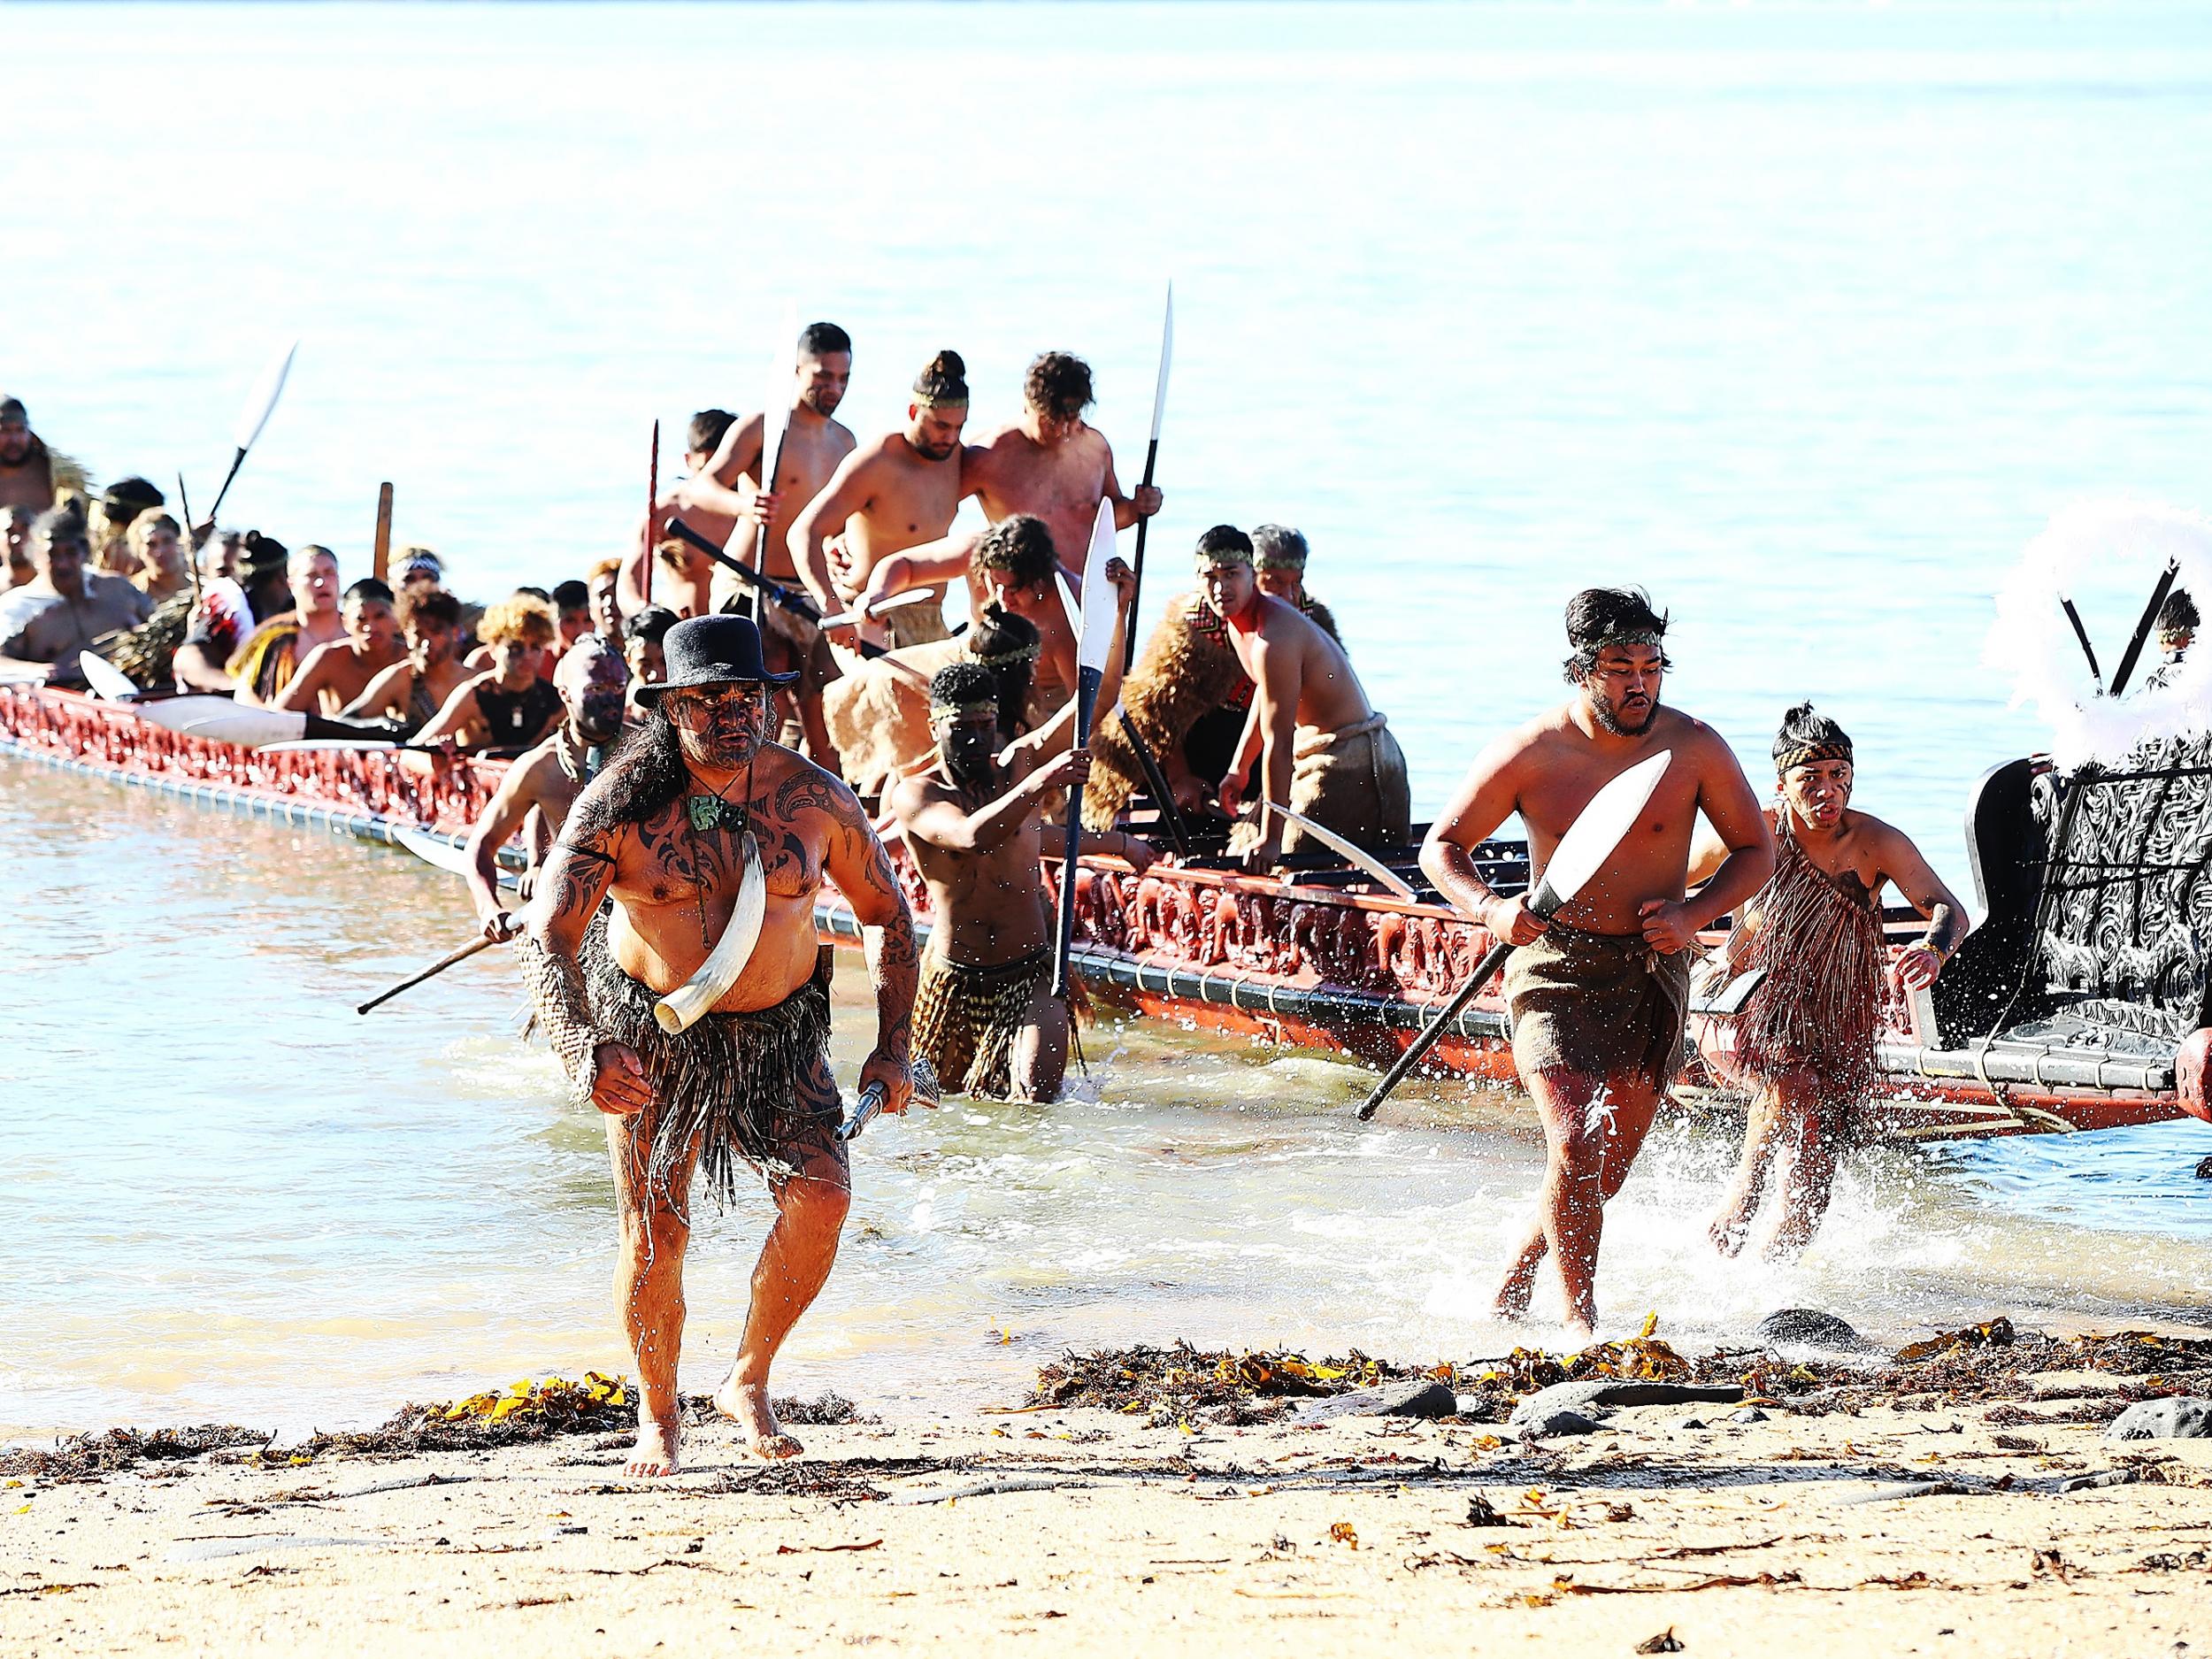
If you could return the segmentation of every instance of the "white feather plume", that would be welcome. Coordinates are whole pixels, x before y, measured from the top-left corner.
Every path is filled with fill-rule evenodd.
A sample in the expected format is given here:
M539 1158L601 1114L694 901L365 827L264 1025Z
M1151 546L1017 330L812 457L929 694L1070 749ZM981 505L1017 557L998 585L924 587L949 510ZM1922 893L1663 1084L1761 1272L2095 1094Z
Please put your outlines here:
M2176 737L2212 729L2212 639L2197 641L2166 686L2147 689L2145 683L2158 663L2154 634L2147 643L2126 695L2116 701L2099 692L2061 605L2061 595L2075 593L2086 578L2104 585L2138 572L2147 598L2169 562L2178 567L2176 585L2204 603L2212 600L2212 518L2162 503L2103 499L2078 503L2058 512L2028 547L1996 598L1997 616L1985 650L1988 664L2016 671L2012 707L2032 703L2053 731L2051 755L2062 767L2119 759L2144 740Z

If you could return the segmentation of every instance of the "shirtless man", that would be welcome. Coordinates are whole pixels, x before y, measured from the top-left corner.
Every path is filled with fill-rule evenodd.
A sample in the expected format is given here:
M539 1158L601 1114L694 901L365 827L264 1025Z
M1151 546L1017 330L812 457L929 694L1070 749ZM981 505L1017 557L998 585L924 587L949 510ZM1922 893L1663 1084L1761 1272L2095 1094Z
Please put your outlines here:
M1256 687L1241 740L1218 793L1221 806L1234 817L1257 764L1260 786L1253 837L1242 849L1247 869L1270 869L1305 838L1300 828L1264 807L1267 801L1280 803L1370 849L1401 846L1409 833L1409 792L1404 758L1382 715L1372 709L1341 648L1297 607L1261 591L1255 578L1253 541L1235 526L1216 526L1201 536L1195 555L1207 606L1220 618L1240 664Z
M41 667L49 684L82 686L80 656L105 638L144 623L150 611L146 596L125 580L89 570L90 543L84 519L70 504L42 513L34 523L29 548L35 580L0 595L0 667Z
M620 736L627 703L630 676L621 656L595 634L585 634L563 655L552 678L566 717L552 733L513 764L471 833L469 887L478 918L488 939L503 942L521 931L523 918L501 908L498 882L498 854L536 814L532 828L549 845L557 838L580 791L604 766L607 747ZM532 847L532 864L539 864L539 847Z
M455 595L435 588L403 595L399 607L408 655L373 680L362 695L341 711L346 718L395 721L411 735L426 725L472 674L460 656L462 605Z
M295 608L255 627L224 668L240 703L272 705L317 646L342 641L346 631L340 612L339 570L335 556L328 548L309 543L289 553L286 571Z
M1503 974L1519 1077L1536 1103L1547 1136L1548 1159L1536 1222L1496 1297L1498 1316L1516 1319L1526 1312L1535 1273L1548 1248L1558 1260L1570 1328L1586 1338L1595 1331L1594 1279L1605 1202L1619 1190L1682 1057L1690 951L1697 933L1753 895L1773 869L1773 845L1756 799L1727 745L1710 727L1660 703L1666 622L1639 591L1586 589L1567 606L1569 701L1487 746L1425 840L1421 866L1455 908L1517 949ZM1530 912L1523 897L1502 898L1478 875L1473 851L1517 811L1528 831L1532 885L1568 829L1603 784L1638 762L1664 749L1672 759L1637 826L1580 894L1548 924ZM1706 887L1686 899L1693 832L1701 812L1727 851Z
M0 396L0 506L21 507L36 515L55 507L65 490L85 491L87 486L82 469L73 462L51 451L31 428L25 405L14 396Z
M1933 983L1971 926L1966 910L1903 832L1849 805L1855 777L1855 746L1841 726L1805 703L1787 710L1772 748L1778 795L1764 812L1777 846L1775 873L1740 912L1709 974L1717 982L1755 972L1760 975L1734 1017L1701 1016L1691 1022L1709 1065L1752 1095L1740 1167L1709 1231L1717 1249L1732 1256L1743 1248L1774 1166L1782 1166L1780 1204L1761 1252L1775 1261L1796 1255L1812 1240L1825 1214L1838 1164L1873 1087L1888 983L1910 995ZM1882 887L1891 883L1929 923L1925 934L1891 965L1880 902ZM1701 829L1689 874L1701 880L1723 863L1726 850L1709 831Z
M664 488L650 512L641 521L634 547L625 559L618 588L619 605L626 615L647 604L645 577L648 564L665 540L668 519L677 510L688 480L680 480ZM689 423L682 466L694 477L705 472L736 418L726 410L710 409L696 412ZM695 529L722 544L736 526L734 515L723 513L702 504L684 513ZM659 591L660 572L655 570L653 601L666 603L666 596ZM711 607L703 603L697 614L703 614Z
M846 1150L837 1135L841 1102L827 1062L829 948L818 946L811 910L824 879L834 883L863 926L878 1008L878 1041L859 1076L884 1088L886 1111L903 1110L911 1091L908 1054L918 957L911 920L888 858L850 789L796 754L769 742L772 688L753 623L718 615L680 623L665 638L670 679L649 691L648 726L579 797L539 886L523 950L540 1016L576 1090L605 1113L621 1225L615 1290L642 1382L633 1476L668 1475L679 1465L678 1368L685 1313L682 1272L695 1166L724 1198L733 1194L740 1159L764 1173L779 1215L760 1253L738 1359L713 1398L747 1432L753 1455L773 1460L800 1454L770 1409L770 1367L784 1339L828 1279L850 1196ZM757 840L769 900L758 941L729 991L695 1025L672 1037L655 1022L655 1002L689 980L728 926L746 866L746 842Z
M1071 1009L1050 991L1057 933L1040 866L1047 833L1039 814L1056 792L1080 785L1090 771L1088 752L1073 748L1074 706L1001 752L997 677L981 663L958 663L941 670L932 680L930 721L941 756L934 769L899 781L888 796L915 862L928 884L935 922L923 964L915 1018L915 1045L948 1086L978 1096L1048 1102L1058 1096L1067 1058ZM1120 608L1098 707L1110 709L1118 690L1121 635L1135 582L1129 568L1118 558L1109 567ZM1083 833L1082 851L1123 857L1141 875L1157 856L1149 845L1122 830Z
M963 495L961 434L970 405L964 364L957 352L941 351L915 380L905 426L853 451L841 462L824 489L797 516L789 533L789 554L825 616L844 611L866 587L869 575L886 557L944 538L956 517ZM940 585L926 603L909 604L858 627L857 636L894 649L946 638ZM843 547L842 570L833 572L827 543L835 538Z
M346 637L310 651L296 673L273 702L278 709L311 713L338 714L364 695L373 680L406 659L406 648L401 643L392 591L387 584L372 577L353 582L344 592L340 613Z

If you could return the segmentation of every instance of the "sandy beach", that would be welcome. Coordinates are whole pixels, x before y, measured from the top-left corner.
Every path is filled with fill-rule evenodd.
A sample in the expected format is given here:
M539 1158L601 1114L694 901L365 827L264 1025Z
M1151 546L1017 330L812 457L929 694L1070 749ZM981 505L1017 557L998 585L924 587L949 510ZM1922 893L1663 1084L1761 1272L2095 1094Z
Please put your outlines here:
M580 1432L495 1450L381 1456L237 1448L80 1479L12 1475L0 1558L0 1647L44 1652L277 1649L303 1655L492 1650L839 1651L852 1647L1066 1653L1346 1650L1376 1639L1420 1652L1538 1641L1566 1653L1828 1653L1969 1655L2186 1655L2212 1638L2212 1440L2109 1441L2101 1422L2160 1381L2080 1370L2015 1373L2002 1402L1957 1389L1837 1405L1834 1387L1740 1423L1732 1403L1614 1408L1594 1433L1530 1441L1512 1425L1350 1415L1305 1421L1326 1403L1261 1402L1286 1418L1238 1426L1150 1411L1028 1409L939 1423L809 1425L805 1459L772 1468L745 1459L729 1425L694 1425L686 1471L664 1484L626 1479L623 1434Z

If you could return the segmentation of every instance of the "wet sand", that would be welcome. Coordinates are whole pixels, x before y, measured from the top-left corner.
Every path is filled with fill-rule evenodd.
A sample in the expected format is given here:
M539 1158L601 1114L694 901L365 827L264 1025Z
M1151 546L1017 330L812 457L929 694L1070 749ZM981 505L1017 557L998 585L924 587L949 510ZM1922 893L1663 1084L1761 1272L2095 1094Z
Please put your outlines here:
M688 1469L666 1483L626 1479L620 1437L577 1435L495 1451L242 1465L230 1454L8 1491L0 1548L0 1648L25 1651L238 1651L258 1642L301 1655L429 1651L844 1651L855 1647L1068 1654L1348 1650L1378 1639L1409 1653L1479 1650L1685 1654L2190 1655L2212 1639L2212 1441L2112 1444L2094 1424L1990 1425L1982 1405L1920 1405L1735 1425L1724 1406L1621 1409L1596 1433L1531 1446L1509 1428L1372 1417L1240 1427L1165 1425L1090 1409L897 1425L806 1427L807 1458L767 1469L743 1457L731 1425L693 1429ZM2149 1467L2161 1480L2062 1494L2068 1478ZM2082 1371L2054 1379L2055 1394L2114 1387L2116 1379ZM1479 1496L1507 1524L1469 1525ZM1967 1490L1903 1496L1927 1481Z

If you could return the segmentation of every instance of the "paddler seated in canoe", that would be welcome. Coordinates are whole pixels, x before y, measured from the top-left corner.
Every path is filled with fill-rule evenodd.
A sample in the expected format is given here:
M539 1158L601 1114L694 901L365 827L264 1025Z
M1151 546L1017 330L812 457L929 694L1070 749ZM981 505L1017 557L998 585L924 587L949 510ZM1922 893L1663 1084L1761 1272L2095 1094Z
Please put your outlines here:
M798 512L789 534L789 552L801 577L825 617L846 612L867 587L874 567L888 557L943 540L951 528L963 499L961 438L971 401L963 361L956 351L940 351L913 381L904 426L856 449L841 461L822 491ZM858 638L894 649L946 639L941 584L910 589L927 596L837 633L835 642L849 648ZM833 569L832 541L841 555Z
M180 690L227 695L234 687L227 666L262 624L294 617L295 608L289 580L290 556L283 544L253 531L242 537L228 573L204 576L200 601L192 611L182 639L172 654L170 672Z
M311 651L273 704L278 709L311 713L337 714L365 695L373 680L407 658L391 590L387 584L373 577L360 579L346 588L340 608L344 638Z
M1734 1017L1699 1016L1692 1021L1701 1055L1721 1077L1751 1094L1745 1143L1737 1172L1709 1230L1717 1248L1732 1256L1742 1249L1775 1164L1782 1165L1780 1205L1761 1253L1778 1260L1800 1253L1816 1233L1829 1202L1837 1164L1873 1087L1887 980L1907 994L1932 985L1971 926L1968 913L1904 833L1849 804L1855 778L1854 745L1843 728L1804 703L1786 711L1772 749L1778 795L1764 813L1778 846L1773 875L1742 910L1722 949L1700 972L1714 993L1740 975L1759 975ZM1925 933L1891 964L1878 897L1889 883L1929 922ZM1702 830L1691 864L1693 882L1719 868L1726 849Z
M1557 1256L1570 1328L1586 1338L1596 1324L1594 1282L1604 1203L1620 1189L1682 1058L1694 935L1749 897L1772 872L1771 841L1756 798L1724 741L1705 724L1660 703L1667 623L1640 591L1597 588L1578 593L1568 604L1566 677L1576 690L1566 702L1488 745L1422 846L1421 865L1453 907L1515 949L1502 974L1517 1067L1546 1130L1547 1164L1537 1217L1495 1300L1498 1317L1517 1319L1527 1311L1535 1273L1548 1251ZM1526 896L1502 897L1479 874L1474 851L1517 812L1528 831L1532 888L1563 837L1601 787L1633 765L1663 751L1671 756L1654 795L1598 871L1548 923L1529 909ZM1727 853L1699 894L1685 898L1694 826L1701 813Z
M1225 772L1242 737L1255 688L1229 642L1226 626L1197 592L1171 598L1122 686L1121 711L1156 761L1178 807L1187 813L1211 810L1217 780ZM1093 739L1094 768L1084 795L1085 823L1100 827L1113 824L1138 790L1149 791L1149 781L1119 718L1102 721ZM1294 605L1341 645L1333 616L1303 585L1309 556L1307 539L1294 529L1270 524L1253 530L1256 580L1263 592Z
M618 587L623 561L615 557L599 559L588 572L587 582L589 597L590 630L618 652L624 648L623 617L618 600Z
M225 665L224 673L238 703L272 706L297 672L308 655L320 645L340 642L346 634L340 611L339 567L334 554L326 547L310 543L289 553L286 574L293 603L290 610L259 624Z
M641 687L662 683L666 676L664 641L666 634L680 618L670 609L657 604L648 606L630 615L623 624L622 649L631 679L629 698L633 722L642 721L645 705L637 695Z
M474 675L462 659L463 606L457 597L440 588L402 593L398 609L408 654L373 680L361 695L340 712L348 719L392 722L408 737L419 733Z
M618 601L626 616L651 602L669 603L661 588L662 574L656 569L651 580L651 598L647 595L647 562L659 557L659 550L668 540L667 521L681 504L685 480L680 479L664 487L650 511L641 521L633 549L625 557L618 582ZM696 412L688 426L682 463L686 474L697 475L709 465L736 417L729 411L717 408ZM736 525L734 511L723 513L700 503L683 507L686 521L701 534L723 546ZM705 577L703 572L702 601L696 614L703 614L712 607L705 600Z
M0 541L4 542L5 568L0 570L0 592L27 585L37 579L37 572L31 560L28 548L32 526L38 514L26 506L0 506Z
M34 581L0 595L0 667L63 686L82 686L80 657L144 622L150 611L145 595L127 580L89 569L90 544L84 520L73 503L47 511L35 520L27 548L36 573Z
M1065 1071L1071 1010L1051 993L1056 935L1041 864L1045 833L1041 813L1064 791L1080 785L1089 772L1088 754L1071 746L1076 710L1065 708L1044 727L1003 748L996 681L982 664L963 662L940 671L930 687L930 718L940 756L932 770L900 781L887 796L916 865L928 885L933 920L916 1002L914 1043L946 1087L979 1096L1046 1102L1056 1099ZM1121 609L1098 703L1110 708L1118 689L1121 637L1135 582L1129 568L1118 558L1108 568ZM1141 874L1157 855L1148 844L1124 830L1083 833L1082 851L1124 858Z
M486 936L499 942L521 931L521 917L502 910L498 896L498 854L520 832L529 839L530 869L525 875L521 893L529 897L544 856L557 838L581 789L603 768L610 747L621 736L630 687L629 675L622 657L595 634L587 634L565 652L552 676L565 717L545 740L525 753L507 770L499 787L472 830L468 846L471 896Z
M860 1070L860 1085L879 1084L889 1112L905 1109L918 950L911 920L889 859L849 788L801 757L769 741L773 685L750 620L721 615L681 622L667 634L668 680L647 689L649 721L578 798L541 880L522 951L540 1018L578 1094L605 1112L621 1227L616 1292L642 1382L634 1476L668 1475L679 1463L678 1370L685 1312L682 1275L695 1167L724 1202L733 1194L741 1161L763 1175L778 1212L752 1277L753 1294L736 1362L713 1401L744 1428L755 1456L784 1459L801 1451L770 1409L770 1368L783 1340L828 1279L850 1196L839 1093L828 1064L830 948L818 943L812 908L825 879L835 885L862 926L878 1009L876 1047Z
M134 565L127 577L145 594L154 607L180 595L188 595L193 591L182 549L180 527L176 519L163 511L143 514L132 523L127 539Z
M1403 845L1409 833L1409 790L1403 757L1382 715L1371 707L1340 646L1294 606L1261 592L1255 579L1252 541L1240 528L1216 525L1198 539L1196 557L1202 587L1256 693L1240 743L1218 790L1221 807L1233 817L1252 791L1254 822L1241 826L1230 843L1251 870L1271 869L1305 839L1300 828L1264 805L1276 802L1370 850Z
M478 626L478 636L488 651L491 665L464 683L414 738L419 746L449 741L465 752L520 751L541 741L561 713L561 699L552 685L539 675L538 664L556 636L555 616L549 602L519 592L488 608Z

